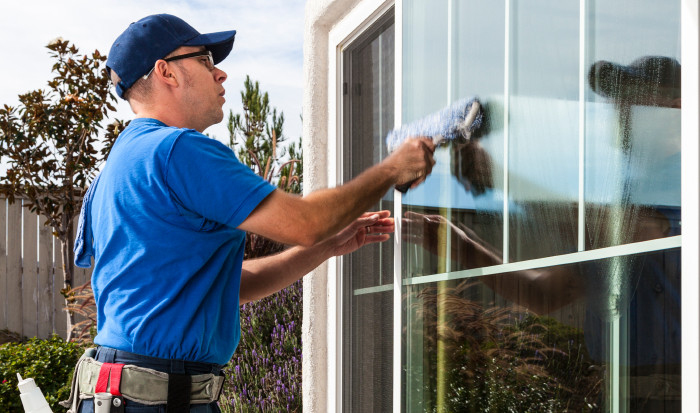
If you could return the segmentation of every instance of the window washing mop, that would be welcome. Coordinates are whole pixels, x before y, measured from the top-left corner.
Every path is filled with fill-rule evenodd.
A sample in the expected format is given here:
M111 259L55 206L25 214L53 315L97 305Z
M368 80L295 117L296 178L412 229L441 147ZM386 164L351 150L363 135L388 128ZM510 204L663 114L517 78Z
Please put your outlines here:
M386 142L389 154L397 148L407 139L411 137L425 136L431 138L436 147L451 142L465 143L471 139L472 134L482 126L483 120L483 109L477 97L460 100L441 110L389 132L386 138ZM400 192L405 193L415 181L396 186Z

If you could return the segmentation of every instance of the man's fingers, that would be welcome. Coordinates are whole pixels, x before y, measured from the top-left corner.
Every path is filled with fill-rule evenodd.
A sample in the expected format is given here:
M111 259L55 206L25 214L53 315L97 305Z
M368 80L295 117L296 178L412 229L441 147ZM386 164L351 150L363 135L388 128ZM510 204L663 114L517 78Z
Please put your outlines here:
M432 154L436 148L435 144L431 138L427 137L419 137L418 139L421 141L430 152Z
M376 225L372 226L366 227L368 229L368 233L371 234L386 234L391 233L395 231L395 226L391 225L387 226L383 226Z
M370 235L366 236L365 240L365 244L381 242L387 241L390 237L390 235L388 234L382 234L378 235Z
M382 210L378 211L369 211L362 214L360 218L364 218L369 217L373 215L378 215L378 218L386 218L390 216L391 215L391 211L387 210Z
M374 214L372 214L368 216L362 216L355 221L354 225L357 227L373 225L374 223L378 221L380 215L372 213Z

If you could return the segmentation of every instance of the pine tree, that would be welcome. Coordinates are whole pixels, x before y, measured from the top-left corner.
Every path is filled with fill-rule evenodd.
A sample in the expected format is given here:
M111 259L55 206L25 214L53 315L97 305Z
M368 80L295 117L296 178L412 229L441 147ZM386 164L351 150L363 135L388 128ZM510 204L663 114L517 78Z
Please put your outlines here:
M294 193L301 193L302 154L300 141L295 142L288 146L280 145L286 141L286 137L283 133L284 119L284 114L270 107L268 92L261 92L258 80L254 82L247 75L241 95L243 107L243 114L235 114L231 111L228 119L229 141L228 146L237 151L238 159L248 166L261 177L287 191Z

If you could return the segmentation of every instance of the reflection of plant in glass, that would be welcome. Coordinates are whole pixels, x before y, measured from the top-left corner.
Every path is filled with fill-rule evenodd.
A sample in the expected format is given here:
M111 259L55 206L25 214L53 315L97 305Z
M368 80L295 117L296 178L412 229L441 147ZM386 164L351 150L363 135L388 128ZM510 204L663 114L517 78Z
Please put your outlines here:
M437 369L445 369L445 400L437 400L440 393L435 379L423 380L423 394L434 401L425 403L423 411L470 412L543 412L596 411L602 379L596 369L591 368L591 362L583 343L583 333L578 329L564 325L553 319L534 316L516 307L495 307L467 298L478 293L480 284L463 282L456 287L447 289L425 288L418 295L419 300L413 310L424 331L423 350L429 359L430 377L438 377ZM438 367L439 351L444 351L445 363ZM440 323L439 313L445 314Z

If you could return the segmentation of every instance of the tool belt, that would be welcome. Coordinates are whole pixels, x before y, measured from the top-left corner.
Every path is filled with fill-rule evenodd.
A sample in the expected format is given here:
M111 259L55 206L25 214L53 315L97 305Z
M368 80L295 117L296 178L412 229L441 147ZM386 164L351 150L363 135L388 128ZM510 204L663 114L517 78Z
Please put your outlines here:
M195 375L169 374L155 370L127 364L117 364L100 362L93 359L97 349L92 348L87 350L79 360L73 375L69 399L60 403L64 407L69 409L67 413L76 413L81 400L94 398L95 393L108 392L115 396L124 398L146 405L167 405L170 411L173 403L182 404L207 404L217 401L223 388L225 377L215 375L211 373ZM182 387L191 389L189 394L182 394Z

